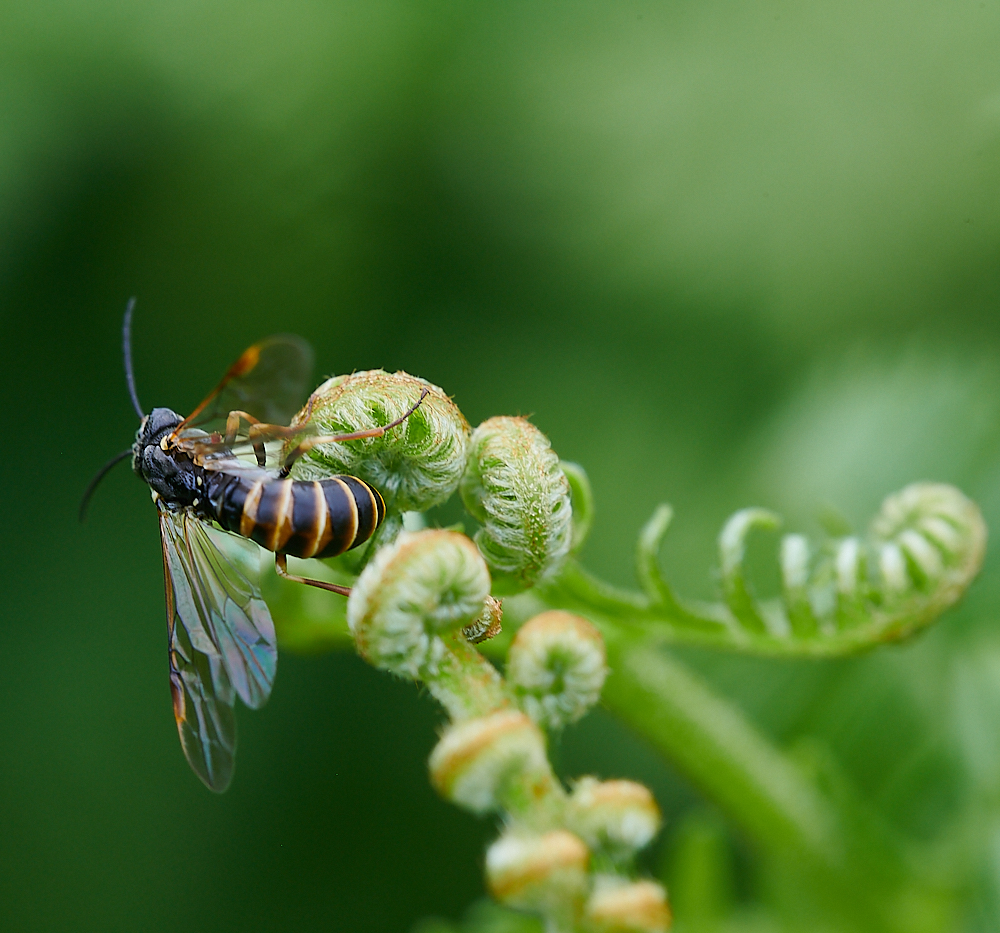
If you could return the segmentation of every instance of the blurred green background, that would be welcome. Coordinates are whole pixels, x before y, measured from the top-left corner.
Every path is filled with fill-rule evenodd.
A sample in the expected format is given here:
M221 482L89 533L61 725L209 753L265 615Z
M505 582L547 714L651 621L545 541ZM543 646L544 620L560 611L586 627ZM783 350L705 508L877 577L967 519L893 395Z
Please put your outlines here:
M271 331L299 332L315 346L320 375L381 366L416 373L446 388L473 424L495 413L530 413L562 456L586 465L600 510L583 560L617 583L629 584L635 533L660 500L678 512L664 561L682 594L712 597L715 534L730 511L752 504L777 509L792 530L818 531L817 515L832 508L862 529L884 495L918 478L953 482L980 502L992 527L1000 527L1000 3L990 2L693 3L217 2L11 2L0 8L0 335L7 448L1 476L5 591L0 629L0 925L5 930L406 931L428 913L457 918L482 892L481 857L493 829L435 798L424 767L441 716L428 698L345 655L282 658L272 702L258 714L241 713L239 767L231 792L215 798L188 771L169 711L157 525L145 489L122 467L98 491L86 526L75 521L80 492L98 465L130 442L135 426L120 367L120 312L136 294L135 364L141 402L189 410L245 345ZM875 821L906 840L953 893L954 930L1000 929L1000 576L993 556L966 602L915 643L850 661L781 664L687 652L683 655L781 745L810 741L832 754ZM562 773L636 777L653 785L669 821L649 870L664 872L682 919L715 910L770 931L776 915L752 848L651 750L599 710L569 732L555 750ZM775 586L774 537L755 544L761 589Z

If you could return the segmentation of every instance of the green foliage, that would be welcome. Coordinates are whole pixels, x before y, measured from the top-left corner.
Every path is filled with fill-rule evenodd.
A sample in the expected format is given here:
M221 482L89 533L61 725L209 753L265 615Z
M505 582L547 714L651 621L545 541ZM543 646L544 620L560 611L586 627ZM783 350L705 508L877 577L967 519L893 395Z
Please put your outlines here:
M669 506L660 506L639 536L636 554L637 576L645 592L642 596L613 589L572 564L551 589L553 599L588 604L622 620L643 619L649 623L647 631L668 642L697 644L746 652L792 656L833 656L865 650L879 643L903 639L929 624L961 597L981 568L986 546L986 527L978 507L952 486L925 483L912 485L885 500L865 541L850 535L824 541L812 554L806 537L796 534L783 537L780 552L782 598L762 602L754 597L745 572L746 540L753 529L777 529L781 518L763 509L744 509L729 518L718 538L723 604L685 604L679 601L658 568L657 555L673 515Z
M0 145L0 260L4 410L20 453L4 460L8 580L0 645L5 664L0 895L11 930L122 931L197 923L223 928L331 927L364 933L408 927L421 912L457 917L480 892L481 825L435 801L423 777L437 709L415 690L379 677L343 652L301 659L291 653L351 646L342 601L272 581L267 596L285 621L277 690L266 711L241 721L243 779L225 801L203 802L177 758L166 708L159 559L146 498L127 476L110 477L82 531L72 518L77 496L98 464L128 442L134 421L121 385L118 320L129 294L140 296L136 348L140 399L188 411L247 343L276 330L307 335L326 372L403 368L447 387L470 418L530 412L561 455L587 465L598 502L585 543L574 515L575 559L618 587L631 584L635 536L660 502L673 502L678 515L654 560L657 612L645 582L626 596L639 630L652 630L650 693L664 674L695 700L634 733L600 712L567 729L558 751L569 773L634 774L651 783L666 812L665 849L706 796L718 802L726 858L668 877L677 906L706 873L732 871L735 897L720 908L726 930L815 931L819 921L870 930L871 919L834 920L840 903L885 900L911 925L978 933L1000 929L997 570L994 548L965 600L916 637L853 655L848 626L812 636L798 569L803 549L763 530L748 539L743 579L763 620L786 616L796 638L719 633L731 613L718 575L717 538L727 516L746 506L765 506L808 541L806 591L825 589L821 565L843 537L877 544L865 530L887 492L927 478L950 482L979 504L991 528L1000 520L1000 225L997 221L1000 12L992 5L852 1L833 5L698 3L459 4L435 2L137 3L7 4L0 36L4 129ZM781 862L755 840L792 832L764 793L757 818L720 797L670 736L702 707L723 715L720 744L781 753L778 786L804 808L798 774L837 799L836 812L874 853L847 893L821 896L830 875ZM507 641L517 620L547 606L536 589L507 602ZM611 676L603 700L615 712L647 701L645 689L627 697ZM461 517L455 498L428 521L450 526ZM346 562L323 572L349 584L359 568ZM624 593L601 591L616 627ZM873 863L910 880L895 889ZM391 870L392 892L370 883Z
M775 746L693 672L662 650L686 642L746 654L810 657L843 655L912 636L961 598L982 565L987 530L978 507L952 486L918 482L885 499L866 539L839 535L812 551L805 536L785 535L780 550L782 597L765 603L756 598L746 569L747 539L754 529L777 529L779 516L757 507L740 510L726 522L718 538L722 603L689 603L680 600L660 573L657 555L674 513L667 505L658 508L637 539L637 575L644 592L622 591L596 578L566 556L573 526L567 494L572 489L578 547L592 521L594 501L584 469L574 465L570 485L542 433L520 419L492 418L473 433L462 492L471 516L485 525L475 542L448 530L408 534L377 551L354 586L346 614L359 651L371 664L423 682L455 719L430 757L431 779L443 795L478 814L506 811L509 828L487 852L487 877L496 896L512 905L539 910L552 930L600 929L601 897L626 880L600 874L602 863L615 870L615 857L604 858L586 819L574 819L574 802L590 785L583 779L569 799L546 763L540 735L527 717L509 710L512 698L539 723L560 729L598 700L606 665L613 674L604 701L663 752L750 836L775 880L780 913L821 913L832 929L938 933L951 918L948 891L910 872L900 843L877 830L822 745L791 756ZM487 565L497 565L497 543L536 544L543 553L552 547L548 528L564 528L556 557L547 573L522 575L520 585L534 588L508 602L508 620L521 626L508 652L506 685L461 636L447 634L491 609ZM688 857L694 927L720 923L725 908L696 889L713 885L710 869ZM427 453L401 448L402 470L410 474ZM292 621L293 636L301 646L306 628ZM587 884L584 858L599 871ZM599 631L563 609L584 615ZM663 931L662 918L647 929ZM540 605L556 610L535 616ZM374 396L365 405L383 407Z

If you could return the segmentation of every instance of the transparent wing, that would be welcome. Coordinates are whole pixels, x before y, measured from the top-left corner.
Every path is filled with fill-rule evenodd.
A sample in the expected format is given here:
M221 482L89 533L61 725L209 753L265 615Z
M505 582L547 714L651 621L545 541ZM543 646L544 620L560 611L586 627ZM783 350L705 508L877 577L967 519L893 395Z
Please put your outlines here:
M166 593L170 672L174 709L182 747L192 768L211 790L224 791L232 778L236 742L235 699L237 695L249 706L256 709L265 703L273 685L277 655L274 628L265 602L245 571L256 558L256 548L250 543L214 530L188 512L176 513L160 508L160 522Z
M177 435L185 428L196 427L224 433L227 415L232 411L241 411L266 424L286 424L300 407L308 391L313 363L313 352L305 341L295 335L275 335L249 347L229 369L220 382L178 428Z

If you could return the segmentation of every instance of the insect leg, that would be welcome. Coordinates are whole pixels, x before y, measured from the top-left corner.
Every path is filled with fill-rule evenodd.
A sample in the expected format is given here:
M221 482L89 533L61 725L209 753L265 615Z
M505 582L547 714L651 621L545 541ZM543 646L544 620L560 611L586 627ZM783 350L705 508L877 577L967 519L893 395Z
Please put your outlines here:
M255 434L259 435L262 426L260 421L245 411L239 410L231 410L227 416L225 441L227 446L231 446L236 441L241 419L245 420L250 426L249 436L252 442ZM262 442L254 442L253 448L259 466L263 467L266 462L266 452Z
M277 574L282 577L288 580L313 586L349 597L351 592L350 588L341 586L324 581L309 579L288 573L287 568L287 556L283 554L275 554L275 565Z
M420 405L429 393L429 389L424 388L418 401L406 412L400 417L384 426L348 434L324 436L308 438L295 447L286 457L278 475L283 478L288 476L292 467L297 460L315 446L323 444L356 440L383 436L390 429L397 426L407 419Z
M227 445L231 445L235 442L238 432L241 419L246 421L251 425L259 425L260 421L245 411L239 410L234 410L229 412L227 417L225 438Z
M170 436L170 442L175 441L178 435L207 408L227 384L235 378L242 376L254 369L260 359L261 344L255 344L247 349L225 374L220 382L201 402L174 430Z

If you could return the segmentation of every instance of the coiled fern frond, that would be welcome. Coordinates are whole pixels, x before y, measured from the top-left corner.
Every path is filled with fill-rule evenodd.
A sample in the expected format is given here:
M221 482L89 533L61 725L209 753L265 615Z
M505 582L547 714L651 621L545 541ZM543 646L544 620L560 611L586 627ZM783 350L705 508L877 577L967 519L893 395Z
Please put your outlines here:
M866 536L834 537L815 545L801 534L784 534L779 551L782 588L779 598L759 600L748 582L745 565L746 543L753 530L778 528L782 522L777 514L757 507L740 510L727 521L719 535L721 602L713 603L690 602L677 597L659 569L658 552L674 514L668 505L660 505L642 531L637 548L637 572L643 595L622 592L596 580L574 563L568 566L550 596L571 595L576 606L591 605L610 618L628 619L673 642L701 644L758 654L821 656L849 654L885 642L901 640L928 625L961 597L981 568L986 544L986 527L978 507L952 485L917 482L885 499Z

